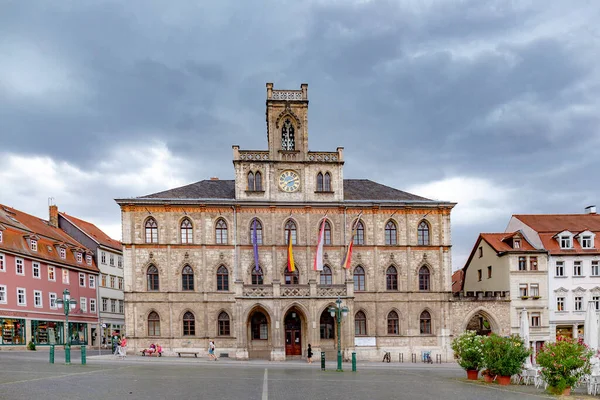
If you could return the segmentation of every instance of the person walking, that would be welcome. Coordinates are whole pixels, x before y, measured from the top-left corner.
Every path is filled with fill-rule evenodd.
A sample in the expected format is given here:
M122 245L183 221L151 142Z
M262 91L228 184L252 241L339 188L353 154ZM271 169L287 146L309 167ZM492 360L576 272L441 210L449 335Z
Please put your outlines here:
M307 355L307 362L310 364L312 364L312 358L313 354L311 346L311 344L308 344Z
M209 360L213 360L216 361L217 359L217 358L215 354L215 345L213 341L209 341L208 351L209 355Z
M120 342L120 349L119 353L122 358L126 357L127 345L127 341L126 336L123 336Z

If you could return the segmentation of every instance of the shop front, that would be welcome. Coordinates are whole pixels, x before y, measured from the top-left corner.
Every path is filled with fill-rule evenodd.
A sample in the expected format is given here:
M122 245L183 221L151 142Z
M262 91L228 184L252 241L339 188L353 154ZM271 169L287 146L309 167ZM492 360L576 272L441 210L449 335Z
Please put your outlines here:
M2 335L0 341L0 345L23 345L26 343L25 338L26 333L25 326L25 319L0 318L0 326L2 330Z
M81 323L77 322L71 323L70 321L69 326L69 333L70 343L73 345L88 345L88 336L87 323Z
M31 320L32 341L37 345L47 345L64 344L64 322Z

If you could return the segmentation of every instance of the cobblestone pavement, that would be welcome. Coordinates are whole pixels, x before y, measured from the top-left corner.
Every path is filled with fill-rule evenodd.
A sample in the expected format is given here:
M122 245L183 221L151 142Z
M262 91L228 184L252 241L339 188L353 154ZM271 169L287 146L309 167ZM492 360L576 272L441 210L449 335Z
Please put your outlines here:
M335 363L327 363L327 371L321 371L318 362L310 365L300 361L284 362L220 360L212 363L205 359L164 357L158 358L131 356L121 361L109 355L89 355L87 365L80 365L80 352L74 351L72 357L73 365L64 366L64 352L57 351L56 364L48 364L48 351L28 352L1 352L0 354L0 399L194 399L252 399L263 400L328 399L332 400L365 399L422 399L426 400L457 399L463 400L478 399L527 399L554 398L531 386L513 386L503 387L465 381L465 372L453 364L428 365L418 364L404 364L358 363L358 373L350 372L350 365L345 365L345 373L335 372ZM576 394L572 399L585 398Z

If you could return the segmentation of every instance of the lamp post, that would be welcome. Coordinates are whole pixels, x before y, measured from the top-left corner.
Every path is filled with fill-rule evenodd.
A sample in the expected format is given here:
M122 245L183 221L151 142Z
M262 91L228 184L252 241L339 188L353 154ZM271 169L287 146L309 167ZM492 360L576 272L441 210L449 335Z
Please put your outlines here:
M341 306L342 302L339 296L336 302L337 307L330 307L329 309L330 315L336 319L337 325L337 367L336 371L343 372L342 365L341 340L341 324L342 318L346 317L349 311L346 306L343 307Z
M65 364L70 366L70 342L68 321L68 317L70 310L74 310L76 308L77 302L75 299L70 299L70 294L68 288L63 291L63 299L57 299L56 303L59 309L64 307L64 312L66 319L66 333L65 338L66 342L65 351Z

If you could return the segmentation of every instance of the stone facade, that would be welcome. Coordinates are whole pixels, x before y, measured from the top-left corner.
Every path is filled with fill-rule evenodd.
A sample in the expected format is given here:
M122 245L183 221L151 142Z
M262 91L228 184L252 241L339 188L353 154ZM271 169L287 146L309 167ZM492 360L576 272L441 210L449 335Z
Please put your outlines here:
M217 351L239 359L262 358L277 360L304 356L309 342L314 352L325 351L330 358L337 350L337 329L328 312L338 298L350 311L341 324L341 345L347 359L353 351L362 359L380 360L384 351L409 354L430 351L446 360L451 358L450 337L454 327L450 317L455 307L451 293L451 253L450 215L453 203L433 201L366 180L343 180L343 148L332 152L308 152L308 101L306 84L299 91L277 91L267 83L267 125L269 150L243 151L233 145L235 181L210 180L138 198L117 200L122 211L125 276L125 315L130 349L137 351L155 343L160 343L168 355L182 349L193 349L205 355L209 340L216 340ZM324 246L324 264L331 269L331 282L313 267L320 227L324 218L330 226L330 242ZM285 274L287 262L286 225L291 221L295 226L294 258L298 272L297 283ZM261 226L262 242L257 247L263 282L253 281L252 273L255 268L252 229L254 218ZM363 226L364 242L354 244L350 269L340 268L358 218ZM280 174L291 170L298 178L287 187ZM323 188L317 182L318 173L330 176L330 187ZM248 174L261 175L261 186L250 187ZM281 129L294 127L293 146ZM187 220L193 227L185 240L182 224ZM397 286L390 283L394 276L385 274L391 266L397 273ZM364 270L364 289L358 282L357 266ZM226 271L227 287L223 286L223 275L217 271ZM182 274L189 265L194 275ZM419 241L418 226L425 226ZM386 225L391 222L394 228L386 232ZM364 324L359 320L363 313L366 319Z

